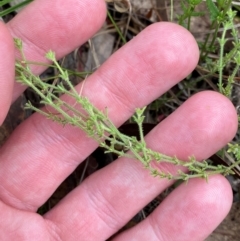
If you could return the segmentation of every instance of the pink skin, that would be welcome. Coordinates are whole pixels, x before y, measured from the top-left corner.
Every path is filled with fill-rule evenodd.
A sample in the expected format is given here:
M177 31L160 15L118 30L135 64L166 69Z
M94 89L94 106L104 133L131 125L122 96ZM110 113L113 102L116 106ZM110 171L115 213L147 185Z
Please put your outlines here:
M59 185L97 146L95 142L85 136L83 132L72 127L63 127L35 114L19 126L0 151L0 208L1 212L0 225L0 240L39 241L46 241L105 240L119 230L131 217L168 186L172 183L154 178L136 161L122 158L92 175L43 217L35 214L36 209L43 204ZM170 23L157 23L146 29L116 53L95 73L89 77L82 92L100 109L108 107L110 119L118 126L131 116L136 107L144 106L159 96L186 76L193 70L198 60L198 48L192 36L183 28ZM88 0L69 0L67 4L65 0L36 0L31 4L6 26L1 24L0 39L2 56L0 84L1 108L0 122L4 119L10 104L22 91L23 87L15 84L13 92L14 54L13 44L9 32L15 37L21 38L24 42L24 48L28 58L35 61L44 61L43 54L51 48L60 58L86 41L103 24L106 12L104 1L92 0L90 5ZM217 175L210 178L209 183L199 179L192 180L186 185L181 185L145 220L135 227L116 236L113 240L121 241L130 240L204 240L224 218L230 209L232 198L231 188L224 177ZM206 91L197 94L185 102L182 106L145 136L148 146L154 149L184 159L193 154L200 160L209 157L234 137L237 127L237 116L234 108L228 99L216 92ZM34 73L40 73L43 69L33 68ZM171 166L164 166L173 173L175 168Z
M14 82L14 64L13 66L15 56L14 55L14 46L11 35L10 34L8 30L1 21L0 23L0 52L2 57L2 62L0 66L0 72L2 73L0 76L0 88L1 92L0 97L0 110L1 108L0 117L0 123L1 125L6 115L11 103L12 99L13 88ZM5 68L7 67L8 69Z

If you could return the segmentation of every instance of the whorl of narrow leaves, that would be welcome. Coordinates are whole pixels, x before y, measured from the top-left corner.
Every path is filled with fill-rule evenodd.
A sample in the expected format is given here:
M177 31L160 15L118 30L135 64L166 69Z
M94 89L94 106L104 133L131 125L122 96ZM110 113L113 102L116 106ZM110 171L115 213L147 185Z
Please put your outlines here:
M228 145L229 149L228 147L228 153L232 153L235 157L238 162L240 159L240 148L239 144L233 144L229 143Z

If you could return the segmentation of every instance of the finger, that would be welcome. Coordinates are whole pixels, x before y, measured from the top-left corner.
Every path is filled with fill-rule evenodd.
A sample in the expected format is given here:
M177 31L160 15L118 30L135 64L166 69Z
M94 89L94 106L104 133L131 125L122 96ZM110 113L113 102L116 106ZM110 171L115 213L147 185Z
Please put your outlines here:
M12 240L37 241L57 240L54 238L54 234L52 237L49 231L46 227L46 223L42 216L36 214L31 212L27 212L13 208L0 201L0 208L1 212L0 225L1 232L0 233L0 240L8 241Z
M67 240L74 240L83 232L83 240L87 240L88 233L95 234L91 240L105 240L120 229L123 225L161 192L173 182L152 177L148 171L141 166L140 162L125 158L120 158L115 162L103 169L95 173L87 179L76 189L63 199L61 203L51 210L45 217L53 222L61 231L61 235ZM176 156L184 160L193 155L199 160L205 159L221 148L232 139L236 132L238 123L235 109L230 101L225 97L215 92L206 91L196 94L188 100L171 115L163 121L146 136L147 145L154 150L165 153L172 156ZM174 173L180 168L175 166L164 166L163 171ZM70 238L69 230L74 230L76 236ZM74 217L70 214L74 212Z
M150 216L138 225L122 233L112 240L113 241L138 240L159 241L169 240L181 241L201 241L207 238L226 216L230 209L232 204L232 189L227 180L221 176L215 176L210 178L208 182L202 179L194 179L186 184L184 183L170 194Z
M87 0L67 0L69 1L61 0L56 0L52 1L46 0L36 0L31 3L12 20L8 23L8 27L11 32L13 37L19 38L23 41L24 51L27 60L33 60L37 62L46 63L45 54L50 50L54 51L58 59L69 53L88 40L102 25L105 19L106 13L106 3L102 0L93 0L90 2ZM14 101L25 88L19 84L15 84L13 99ZM35 74L39 74L45 69L41 66L34 66L33 70Z
M150 26L117 52L97 71L86 81L82 93L98 108L102 110L107 107L109 118L118 126L126 121L133 113L136 107L144 106L153 100L190 73L198 61L198 49L194 38L183 28L177 25L169 23L159 23ZM97 147L96 142L90 139L81 131L69 126L63 127L36 114L23 123L14 133L0 152L0 198L10 205L22 209L35 210L47 200L57 187L76 167L82 161ZM9 181L9 176L15 177ZM82 86L78 86L79 91Z
M8 30L4 24L0 21L0 53L2 57L1 59L0 66L0 73L1 71L0 78L0 125L1 125L9 109L11 103L12 97L14 78L14 46L12 38Z

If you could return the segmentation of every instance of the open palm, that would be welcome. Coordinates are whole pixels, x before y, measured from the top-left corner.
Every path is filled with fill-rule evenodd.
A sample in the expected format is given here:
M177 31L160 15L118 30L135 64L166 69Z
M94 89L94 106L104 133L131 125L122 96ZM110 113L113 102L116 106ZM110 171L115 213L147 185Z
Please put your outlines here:
M104 241L115 233L133 216L172 182L153 178L138 162L124 158L120 158L110 165L92 175L66 197L55 207L42 217L35 212L51 195L62 181L96 148L96 143L84 135L81 131L69 126L63 127L46 119L38 114L34 114L18 127L0 151L0 240L7 241L15 240L20 241ZM158 23L150 26L117 52L93 74L89 77L82 94L88 98L98 108L108 107L109 117L118 127L131 116L136 108L147 105L189 74L198 62L198 49L193 37L182 27L169 23ZM23 40L25 53L28 59L43 62L45 53L52 49L59 59L85 42L99 29L105 20L106 8L104 0L35 0L9 23L0 25L1 74L0 79L0 122L4 120L10 105L23 91L23 86L14 83L14 62L15 54L12 37L17 37ZM175 189L151 215L138 225L114 237L114 241L135 240L139 241L174 240L204 240L224 218L228 212L232 201L232 192L228 183L221 175L210 177L209 184L200 179L191 180L187 185L182 185ZM155 150L184 159L193 154L200 160L207 158L233 138L237 127L237 118L235 110L230 101L218 93L207 91L193 96L171 115L152 130L146 137L147 145ZM44 69L35 66L33 70L35 74L40 74ZM169 171L175 171L173 166Z

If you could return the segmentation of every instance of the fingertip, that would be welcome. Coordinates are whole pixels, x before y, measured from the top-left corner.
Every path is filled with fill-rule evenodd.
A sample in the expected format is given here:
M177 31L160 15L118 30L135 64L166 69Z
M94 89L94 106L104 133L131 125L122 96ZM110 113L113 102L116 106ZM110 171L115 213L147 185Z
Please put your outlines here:
M115 240L128 240L134 236L135 240L182 240L186 241L191 240L204 240L211 234L227 215L232 205L232 190L228 181L222 175L214 175L210 177L207 183L205 179L196 178L189 180L188 183L183 183L172 191L154 211L151 215L142 222L134 227L118 235Z
M150 25L141 32L135 37L116 52L94 73L90 78L95 80L97 89L101 80L105 87L112 96L116 96L123 104L129 108L131 115L134 108L143 106L153 101L190 74L196 66L199 58L199 52L197 44L192 35L186 30L180 26L172 23L161 22ZM94 96L89 99L93 100ZM119 104L117 110L119 112ZM99 106L99 99L97 103Z
M153 49L153 53L159 53L160 60L154 61L158 66L156 67L161 68L163 65L169 72L169 69L174 70L173 73L179 79L183 79L192 72L195 68L198 62L199 58L199 49L196 41L192 34L187 30L181 26L173 23L167 22L159 22L151 25L141 32L139 36L144 39L143 44L149 44L148 52L144 55L150 55L150 49ZM159 66L159 61L163 61L162 66Z
M198 178L190 180L187 184L184 184L180 186L175 195L179 197L182 196L181 200L187 204L186 218L188 217L189 221L195 222L195 224L199 229L197 230L203 230L198 235L205 238L216 229L216 228L224 219L230 211L233 199L232 189L230 184L224 176L220 175L214 175L209 177L208 181Z
M220 205L224 205L225 214L224 217L227 215L231 208L233 201L233 195L232 188L229 181L222 175L215 175L211 176L208 183L211 185L210 189L212 188L213 189L208 192L211 193L212 190L216 192L216 198L217 198ZM224 201L222 201L222 197L224 197Z
M232 189L230 184L228 180L224 176L220 175L214 175L209 177L208 181L201 179L194 179L189 182L190 186L188 190L189 194L189 198L188 202L193 204L193 208L199 209L197 213L202 213L202 222L200 222L204 227L206 224L205 219L211 217L215 217L211 220L209 220L209 227L212 231L220 224L230 211L232 205L233 199ZM204 212L206 215L208 216L204 216Z
M228 214L232 204L232 200L233 200L231 187L228 181L220 175L209 176L208 182L204 179L196 178L189 180L188 183L184 183L174 190L163 202L156 211L163 216L154 215L160 225L162 224L162 229L165 234L170 234L168 238L175 240L181 237L185 240L192 240L193 235L195 236L195 240L205 240L216 228ZM164 220L164 216L170 217L169 220Z
M192 100L194 104L192 108L200 110L198 111L199 116L198 120L204 120L201 124L206 125L210 133L215 132L215 138L217 141L222 140L222 148L228 142L232 140L237 132L238 126L238 118L236 110L234 106L230 100L225 96L217 92L213 91L203 91L194 95ZM191 111L190 107L188 111L192 112ZM208 118L204 118L205 115Z
M165 131L168 138L167 146L171 144L171 148L176 153L177 151L179 159L185 159L189 156L194 155L199 160L208 158L222 148L233 139L236 133L238 125L238 119L235 108L229 99L217 92L211 91L203 91L194 95L190 98L188 100L163 122L163 124L167 125L169 129ZM170 134L174 128L176 131L177 135L170 135Z
M103 24L106 19L107 13L107 5L105 0L103 0L95 2L98 4L97 9L98 9L98 13L100 16L100 18L98 22L99 24L98 28L100 29L101 28Z
M13 88L14 80L14 65L15 61L14 52L14 43L11 35L4 23L0 22L0 53L2 57L0 61L0 73L1 71L0 80L0 123L1 125L8 111L11 104Z

